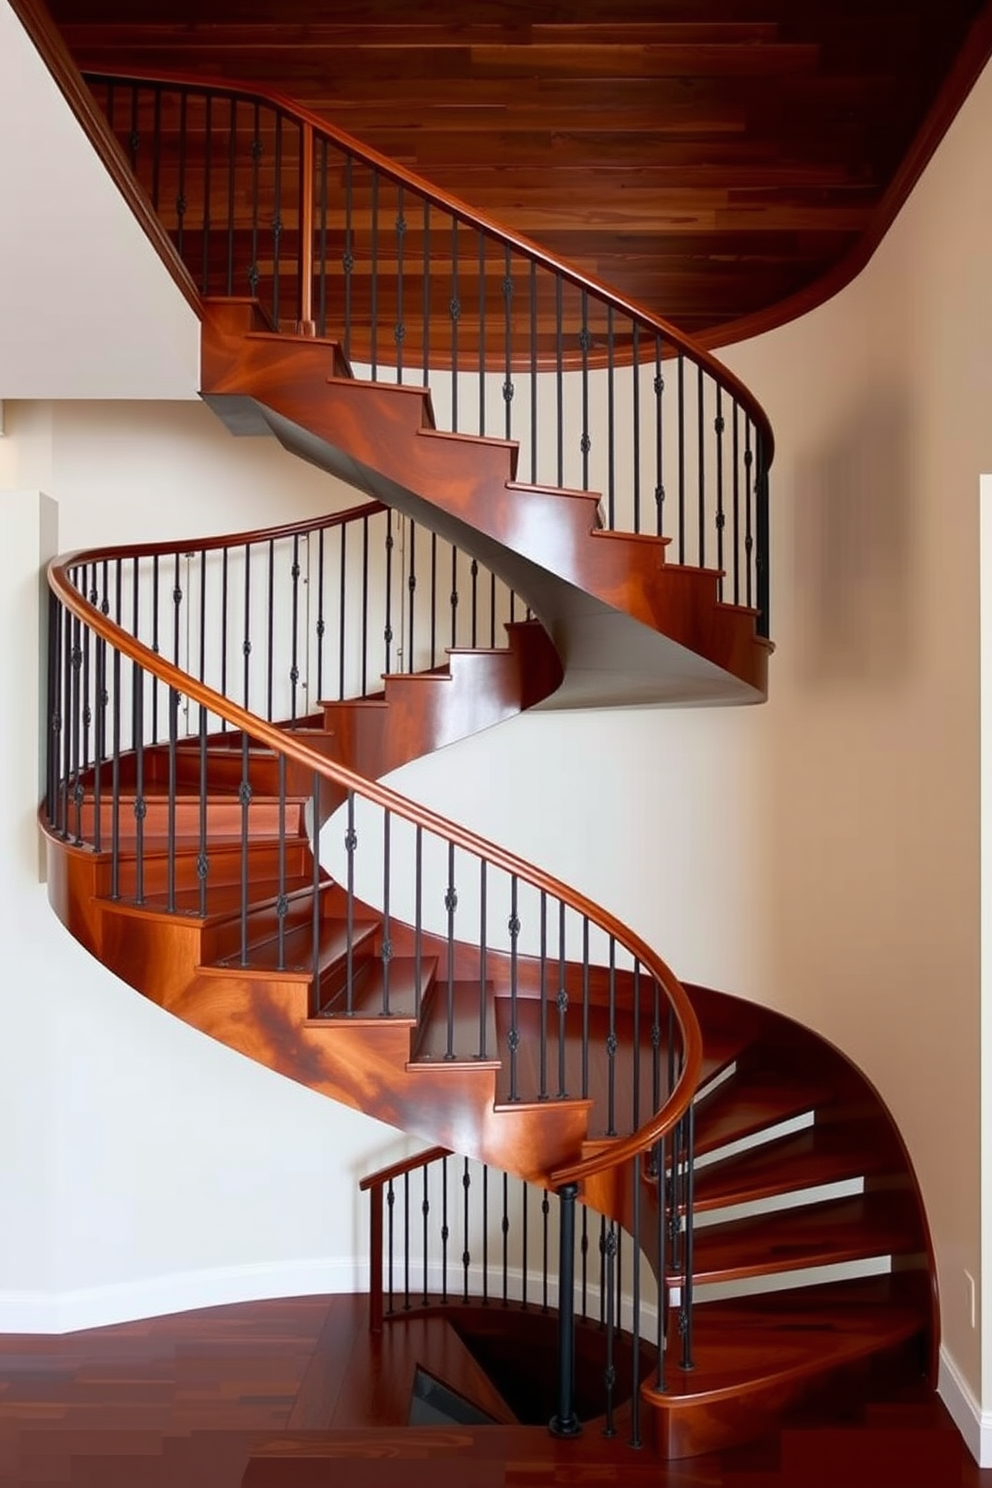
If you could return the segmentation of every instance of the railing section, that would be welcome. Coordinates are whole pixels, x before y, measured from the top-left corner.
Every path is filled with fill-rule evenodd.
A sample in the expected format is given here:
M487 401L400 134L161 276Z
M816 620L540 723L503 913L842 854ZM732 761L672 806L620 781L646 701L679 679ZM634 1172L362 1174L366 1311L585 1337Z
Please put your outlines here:
M204 296L255 296L277 327L336 337L358 376L430 387L439 428L514 440L520 445L518 477L526 483L599 492L605 527L666 538L668 561L717 570L722 601L756 609L759 633L768 636L768 473L773 451L771 431L759 406L725 369L664 322L490 223L308 115L234 90L92 76L89 81L125 154Z
M577 1184L555 1193L438 1147L372 1174L360 1183L370 1198L370 1328L379 1332L388 1321L429 1309L457 1311L460 1306L529 1310L556 1317L559 1344L557 1378L547 1382L546 1399L555 1401L548 1425L557 1436L576 1435L590 1416L599 1418L604 1436L616 1436L618 1409L629 1404L623 1418L631 1447L642 1445L642 1391L665 1394L668 1369L692 1370L691 1137L689 1116L647 1155L632 1159L618 1188L620 1216L603 1214L578 1199ZM576 1388L576 1328L582 1329L584 1375L592 1352L599 1389ZM674 1042L671 1048L673 1072L678 1057Z

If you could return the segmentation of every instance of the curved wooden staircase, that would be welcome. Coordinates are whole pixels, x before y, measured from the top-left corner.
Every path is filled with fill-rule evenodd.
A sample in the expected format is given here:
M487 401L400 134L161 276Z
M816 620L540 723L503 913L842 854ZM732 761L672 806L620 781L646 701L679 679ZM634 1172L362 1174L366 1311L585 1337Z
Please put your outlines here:
M757 1434L784 1407L840 1370L915 1350L921 1371L933 1371L938 1333L928 1229L908 1157L877 1095L836 1049L781 1016L702 989L683 989L651 947L578 892L375 783L399 764L533 707L762 699L769 655L762 522L738 525L736 501L759 491L760 440L738 447L738 406L759 431L764 417L734 380L663 323L637 310L632 341L613 342L614 317L631 308L609 300L601 367L641 369L640 334L658 406L658 531L621 530L598 491L520 475L518 440L438 426L435 391L419 382L365 375L345 337L297 335L251 299L203 296L203 395L236 434L267 434L361 490L371 502L325 522L197 543L76 554L53 565L50 671L52 742L46 815L51 903L66 925L106 966L170 1012L273 1069L426 1139L582 1199L634 1236L662 1287L662 1371L634 1384L660 1454L685 1456ZM529 618L493 603L491 645L456 644L415 672L390 669L396 614L385 610L386 675L380 691L362 660L363 684L321 699L321 713L299 703L300 543L340 528L340 602L345 615L347 552L363 551L369 590L367 519L388 509L463 556L461 572L512 588ZM662 354L677 353L680 424L684 363L698 370L698 448L690 469L679 446L680 501L694 479L699 488L699 530L662 533ZM530 373L538 297L521 344L510 345L510 254L525 251L509 239L498 263L507 308L504 386ZM541 267L581 289L581 350L568 364L587 390L591 295L609 293L541 256ZM268 615L268 708L252 693L253 602ZM200 650L178 639L196 574ZM412 558L400 574L412 653L417 580ZM292 657L273 680L278 626L292 608ZM390 166L390 181L440 207L430 188ZM251 600L248 555L259 550L268 588ZM703 456L703 410L712 407L716 457ZM385 171L383 163L348 140L346 157ZM560 323L549 375L566 375ZM275 577L276 545L290 545L292 562ZM243 585L244 629L227 631ZM703 522L703 489L717 488L715 509ZM456 344L439 359L456 381ZM381 561L397 562L391 524ZM735 465L722 464L732 420ZM311 330L308 299L293 318ZM367 536L346 550L352 525ZM718 391L705 402L704 373Z

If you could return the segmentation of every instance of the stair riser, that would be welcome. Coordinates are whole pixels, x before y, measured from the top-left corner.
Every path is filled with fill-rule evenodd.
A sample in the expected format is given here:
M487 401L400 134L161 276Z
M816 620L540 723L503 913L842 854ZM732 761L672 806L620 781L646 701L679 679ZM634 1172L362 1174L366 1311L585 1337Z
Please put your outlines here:
M248 838L266 837L278 839L281 832L288 838L306 835L304 809L298 800L288 802L282 814L277 800L259 798L249 803L246 828L243 808L237 800L211 800L206 805L206 836L239 839L246 830ZM170 832L177 837L198 840L202 830L200 802L192 798L180 796L175 801L171 812L166 798L148 796L142 826L142 840L147 847L165 846ZM93 801L84 801L79 818L79 834L86 843L96 841L96 824L99 819L101 847L106 848L112 840L114 828L114 807L104 798L97 813ZM123 845L136 843L138 826L133 798L124 797L119 803L117 818L118 841ZM74 834L77 827L76 813L72 809L69 821Z
M295 837L287 840L283 856L277 842L253 842L249 844L248 871L250 880L275 881L280 873L280 859L287 878L308 875L313 865L306 839ZM208 844L206 882L209 887L228 886L240 883L242 874L242 850L240 842L226 845L214 842ZM167 893L169 885L169 864L167 856L156 850L145 855L143 866L143 891L147 896ZM175 854L173 883L177 890L198 889L201 880L197 868L200 852L183 849ZM134 856L121 854L118 865L118 893L124 897L133 897L137 889L137 864ZM112 890L113 874L112 864L106 855L102 855L95 883L96 893L108 897Z

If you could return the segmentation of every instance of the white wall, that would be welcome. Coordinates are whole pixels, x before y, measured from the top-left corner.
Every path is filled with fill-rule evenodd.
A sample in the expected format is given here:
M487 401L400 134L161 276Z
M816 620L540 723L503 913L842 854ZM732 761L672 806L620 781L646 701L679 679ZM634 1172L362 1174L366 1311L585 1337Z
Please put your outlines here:
M0 276L0 398L194 398L198 384L199 324L86 139L6 0L0 0L0 165L0 201L4 202L3 272Z
M192 1032L111 977L65 933L50 910L38 873L36 812L39 793L40 564L48 555L84 542L247 528L352 503L355 495L285 454L273 441L233 440L203 405L8 404L0 458L0 600L6 645L0 656L0 693L18 712L19 726L0 735L0 770L7 785L0 806L0 932L6 950L0 989L0 1174L5 1222L0 1228L0 1330L57 1330L250 1296L358 1289L366 1283L366 1214L356 1188L361 1175L411 1148L402 1135L294 1085ZM60 503L24 489L31 472Z
M768 705L754 709L531 715L399 771L394 783L563 876L622 916L652 942L680 975L782 1008L836 1041L866 1070L895 1114L921 1179L937 1247L946 1358L974 1403L983 1398L982 1356L964 1273L992 1279L980 1232L978 559L978 479L992 464L992 297L992 182L987 167L992 71L984 76L871 266L842 295L797 323L729 351L727 360L764 403L778 435L773 473L772 630L778 644ZM988 1301L979 1301L991 1352L992 1324ZM992 1403L992 1368L985 1368L985 1400Z

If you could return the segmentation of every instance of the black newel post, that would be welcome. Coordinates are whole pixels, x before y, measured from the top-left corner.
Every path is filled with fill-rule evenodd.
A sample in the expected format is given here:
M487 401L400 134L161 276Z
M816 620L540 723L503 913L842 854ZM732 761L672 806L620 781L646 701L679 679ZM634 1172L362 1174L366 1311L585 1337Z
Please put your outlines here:
M578 1193L578 1184L570 1183L557 1190L560 1201L560 1249L558 1315L558 1408L549 1423L549 1430L555 1437L571 1437L580 1434L581 1426L575 1411L575 1340L574 1295L575 1204Z

